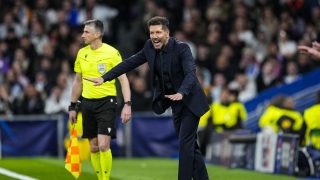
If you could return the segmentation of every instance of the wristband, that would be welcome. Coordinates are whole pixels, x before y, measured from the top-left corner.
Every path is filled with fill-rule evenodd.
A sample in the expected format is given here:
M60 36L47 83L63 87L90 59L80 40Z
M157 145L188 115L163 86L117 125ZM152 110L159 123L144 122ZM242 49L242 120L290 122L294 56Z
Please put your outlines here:
M76 111L77 109L77 102L71 102L68 108L68 111Z

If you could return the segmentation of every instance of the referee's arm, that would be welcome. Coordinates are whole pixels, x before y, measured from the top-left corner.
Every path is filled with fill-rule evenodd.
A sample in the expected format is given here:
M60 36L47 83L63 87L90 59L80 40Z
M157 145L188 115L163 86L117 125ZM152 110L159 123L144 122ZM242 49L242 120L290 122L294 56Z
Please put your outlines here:
M131 102L131 94L129 82L127 78L126 74L122 74L122 75L118 77L119 83L120 81L123 96L124 102ZM129 103L125 103L123 108L121 112L121 118L123 123L127 123L130 120L131 116L131 105Z
M76 73L75 78L73 82L72 88L71 99L71 105L75 103L76 103L80 96L82 92L82 74L80 73ZM71 110L73 111L69 111L69 118L71 122L71 123L75 123L76 121L76 119L77 115L75 110Z

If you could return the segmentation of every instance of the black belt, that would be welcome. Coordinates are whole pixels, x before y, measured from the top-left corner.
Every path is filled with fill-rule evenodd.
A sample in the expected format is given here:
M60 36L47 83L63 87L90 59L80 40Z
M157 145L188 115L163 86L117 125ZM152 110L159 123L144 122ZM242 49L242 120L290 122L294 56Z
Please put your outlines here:
M83 98L83 100L87 101L91 101L95 102L99 101L103 101L108 100L106 101L112 100L110 99L116 100L116 96L105 96L107 97L97 98L91 98L93 99Z

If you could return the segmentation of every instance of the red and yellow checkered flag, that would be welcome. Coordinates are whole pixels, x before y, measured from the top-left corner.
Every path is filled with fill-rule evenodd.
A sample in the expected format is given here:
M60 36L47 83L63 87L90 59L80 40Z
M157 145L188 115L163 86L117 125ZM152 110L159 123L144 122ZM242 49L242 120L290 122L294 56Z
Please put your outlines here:
M65 167L76 179L80 176L81 172L81 163L79 149L77 132L75 128L72 128L70 137L70 141L69 144L65 161Z

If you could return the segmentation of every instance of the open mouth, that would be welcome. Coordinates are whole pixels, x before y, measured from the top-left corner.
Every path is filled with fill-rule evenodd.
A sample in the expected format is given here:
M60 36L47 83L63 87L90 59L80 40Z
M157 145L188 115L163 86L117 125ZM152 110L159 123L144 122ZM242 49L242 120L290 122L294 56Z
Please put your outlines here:
M152 41L155 47L156 46L160 46L161 45L161 41L159 40L154 40Z

